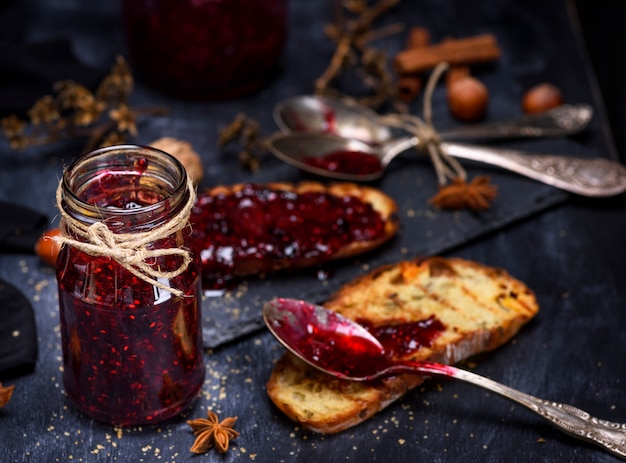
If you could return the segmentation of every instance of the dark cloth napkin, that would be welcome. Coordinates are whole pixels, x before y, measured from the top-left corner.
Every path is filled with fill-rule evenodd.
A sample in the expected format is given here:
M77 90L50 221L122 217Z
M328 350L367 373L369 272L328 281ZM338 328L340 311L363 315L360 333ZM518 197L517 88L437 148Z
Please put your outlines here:
M67 39L61 38L49 41L21 46L10 46L0 49L0 117L12 114L24 117L28 109L42 96L52 94L54 83L63 80L72 80L79 83L88 88L93 89L105 74L101 71L88 68L77 61L71 48L71 42Z
M49 223L47 216L29 208L4 201L0 201L0 216L2 219L0 223L0 253L17 253L32 254L37 241Z
M32 306L27 298L15 287L0 279L0 380L31 372L34 368L37 358L38 351L35 320ZM48 218L43 214L28 208L5 202L0 201L0 216L2 220L0 224L0 253L19 253L32 254L36 243L42 232L49 223Z
M38 351L36 328L32 306L27 298L15 287L0 279L0 380L4 380L28 373L33 371L36 363Z
M96 70L82 64L74 55L70 38L62 36L39 42L24 42L25 25L29 14L26 2L7 0L0 2L0 118L14 113L23 118L28 110L40 97L53 93L54 82L65 80L73 80L93 90L105 74L104 70Z

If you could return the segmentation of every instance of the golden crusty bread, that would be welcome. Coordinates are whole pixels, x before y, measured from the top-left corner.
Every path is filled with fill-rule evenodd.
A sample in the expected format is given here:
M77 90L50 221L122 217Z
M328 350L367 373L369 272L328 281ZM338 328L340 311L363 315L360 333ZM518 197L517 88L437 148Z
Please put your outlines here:
M310 258L278 258L265 262L253 256L245 260L241 259L237 262L232 270L235 276L246 276L282 270L289 268L302 268L319 264L325 261L343 259L371 251L390 239L397 233L399 225L397 213L397 205L393 199L378 189L363 185L353 183L343 182L328 184L312 181L304 181L298 183L276 182L257 185L264 188L301 194L309 192L319 192L339 197L352 196L370 205L380 216L384 224L380 234L374 239L349 242L330 256L324 256L316 255ZM202 201L202 195L213 196L234 194L246 188L247 184L234 184L225 186L217 186L204 191L199 197L199 201ZM319 214L325 213L321 206ZM196 230L198 225L193 225ZM192 223L194 217L192 212Z
M406 358L423 359L452 364L476 354L494 349L511 339L525 323L535 316L539 309L534 293L522 282L512 277L504 270L457 258L429 257L384 266L358 278L343 287L322 305L355 320L364 321L371 326L422 321L434 316L446 327L427 348L423 346ZM424 381L424 377L417 375L402 375L366 382L355 382L337 379L321 372L301 361L287 352L277 362L267 383L267 393L276 406L289 417L309 429L321 433L336 433L361 423Z

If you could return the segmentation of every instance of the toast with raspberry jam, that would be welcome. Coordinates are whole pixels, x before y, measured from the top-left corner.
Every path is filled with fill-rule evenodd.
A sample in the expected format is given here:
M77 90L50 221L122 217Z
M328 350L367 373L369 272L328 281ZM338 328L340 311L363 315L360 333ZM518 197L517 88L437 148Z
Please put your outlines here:
M514 278L504 270L457 258L429 257L384 266L356 279L339 290L322 305L362 324L377 336L387 351L392 350L393 357L453 364L479 353L495 349L510 340L522 326L536 315L539 309L534 293L522 282ZM267 393L276 406L290 418L310 430L325 434L343 431L364 421L423 382L426 377L418 375L399 375L367 382L356 382L334 378L311 367L289 353L285 353L277 362L267 383Z
M201 258L205 286L216 285L229 279L270 273L288 269L309 267L331 261L355 256L375 249L394 236L398 229L397 205L393 199L376 188L352 183L324 184L312 181L297 183L238 184L227 186L219 186L199 193L190 217L193 233L194 250Z

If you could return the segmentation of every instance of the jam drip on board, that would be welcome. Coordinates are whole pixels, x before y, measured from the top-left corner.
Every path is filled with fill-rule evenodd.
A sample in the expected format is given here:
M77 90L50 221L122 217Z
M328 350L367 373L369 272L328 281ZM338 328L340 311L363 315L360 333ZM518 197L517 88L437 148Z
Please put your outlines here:
M338 250L349 243L374 240L384 235L385 224L380 215L372 206L352 196L339 197L325 192L298 193L249 184L236 193L212 195L200 193L190 219L192 225L194 252L201 257L204 289L218 289L227 287L237 281L238 276L273 272L277 261L282 261L284 267L296 268L304 266L312 262L319 263L330 260Z

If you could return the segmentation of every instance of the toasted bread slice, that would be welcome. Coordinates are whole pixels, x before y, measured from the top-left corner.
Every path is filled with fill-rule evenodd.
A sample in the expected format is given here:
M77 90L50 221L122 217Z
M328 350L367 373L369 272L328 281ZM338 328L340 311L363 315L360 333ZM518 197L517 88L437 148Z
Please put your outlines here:
M350 183L323 184L318 182L308 181L295 184L287 183L269 183L260 185L242 184L215 187L200 193L190 219L192 225L196 250L201 256L205 275L218 275L228 273L238 277L272 272L287 269L308 267L328 261L347 258L373 250L394 236L398 229L397 205L393 199L381 191L372 187ZM356 198L364 207L347 207L336 199ZM204 215L209 208L223 209L209 219ZM281 209L280 201L292 203L290 211ZM240 201L237 195L252 199ZM299 201L308 203L299 209ZM311 200L311 195L321 199L317 201ZM331 201L324 200L324 196L335 199ZM361 228L366 233L353 232ZM318 240L312 246L309 240ZM334 221L325 220L330 215ZM338 223L339 230L332 229Z
M457 258L431 257L384 266L356 279L342 288L323 305L367 326L373 327L437 319L444 327L433 340L407 355L397 356L419 360L425 359L450 364L455 363L476 354L494 349L511 339L525 323L535 316L539 309L534 293L522 282L512 277L504 270ZM424 377L417 375L400 375L367 382L354 382L337 379L318 371L287 352L277 363L267 383L267 393L276 406L292 419L307 428L320 433L336 433L361 423L424 381Z

